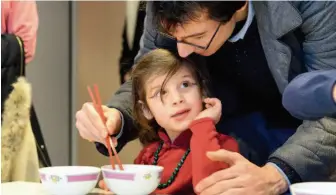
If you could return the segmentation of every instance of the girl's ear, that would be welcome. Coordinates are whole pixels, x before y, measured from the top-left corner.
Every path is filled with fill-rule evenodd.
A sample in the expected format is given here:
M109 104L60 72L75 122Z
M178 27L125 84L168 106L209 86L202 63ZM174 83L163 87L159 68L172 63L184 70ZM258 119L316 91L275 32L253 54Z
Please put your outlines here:
M143 114L147 120L152 120L154 118L152 114L149 109L145 106L144 101L143 103L140 99L138 102L139 106L140 104L141 111L142 109Z

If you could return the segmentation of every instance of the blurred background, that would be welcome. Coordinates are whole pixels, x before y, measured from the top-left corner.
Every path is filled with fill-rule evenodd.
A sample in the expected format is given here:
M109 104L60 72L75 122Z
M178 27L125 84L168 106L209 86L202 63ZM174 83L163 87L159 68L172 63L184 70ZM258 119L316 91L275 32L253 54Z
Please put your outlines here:
M103 2L95 1L91 2L37 1L39 20L36 54L35 58L27 67L27 76L33 87L33 101L44 138L53 165L86 165L99 166L108 164L108 158L98 152L93 144L79 137L75 124L75 114L84 102L90 101L86 86L88 85L98 84L102 97L102 101L106 103L115 91L119 88L121 81L119 70L120 60L123 49L123 35L125 24L125 18L130 18L127 24L128 30L128 37L134 36L139 2ZM131 163L141 148L140 143L136 140L127 145L120 154L121 160L125 163Z

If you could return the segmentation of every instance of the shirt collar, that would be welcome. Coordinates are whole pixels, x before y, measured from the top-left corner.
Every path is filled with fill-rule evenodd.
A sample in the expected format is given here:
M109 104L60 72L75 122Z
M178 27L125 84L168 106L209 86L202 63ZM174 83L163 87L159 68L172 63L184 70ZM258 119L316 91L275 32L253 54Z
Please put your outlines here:
M184 148L188 148L189 146L190 141L192 134L192 132L188 129L184 131L178 136L177 136L173 142L170 139L166 132L162 129L158 132L158 134L160 138L164 143L164 147L171 147Z
M228 41L233 42L235 42L239 40L244 38L245 35L253 20L253 18L255 14L252 4L252 1L248 1L249 5L248 3L248 15L245 23L242 29L235 35L228 40Z

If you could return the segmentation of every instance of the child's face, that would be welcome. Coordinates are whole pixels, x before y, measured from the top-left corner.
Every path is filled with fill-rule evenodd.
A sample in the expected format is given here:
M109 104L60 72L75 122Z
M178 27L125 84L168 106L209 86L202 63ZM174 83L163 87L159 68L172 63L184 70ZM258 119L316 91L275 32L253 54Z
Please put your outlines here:
M189 125L194 119L203 109L202 98L201 92L198 84L191 71L187 67L183 66L166 82L165 88L164 86L162 93L160 93L161 87L167 75L154 76L150 77L146 83L145 89L146 91L146 100L150 111L152 115L160 126L166 130L169 136L174 137L178 136L181 132L187 129Z

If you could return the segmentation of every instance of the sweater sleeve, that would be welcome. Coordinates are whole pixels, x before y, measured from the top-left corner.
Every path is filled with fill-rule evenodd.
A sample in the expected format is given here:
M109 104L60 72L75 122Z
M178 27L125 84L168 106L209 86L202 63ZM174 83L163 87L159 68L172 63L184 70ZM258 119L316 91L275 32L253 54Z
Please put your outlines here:
M216 130L214 122L211 118L204 118L193 121L189 127L193 134L191 138L190 143L192 163L192 177L194 188L198 183L198 182L207 177L213 173L222 169L228 168L228 165L222 162L215 162L210 160L205 154L209 151L215 151L220 149L224 149L236 152L238 152L238 145L236 141L232 138L228 136L224 135L220 135Z
M26 63L29 63L33 58L35 54L36 44L36 40L38 25L38 18L36 2L34 1L11 1L11 12L8 17L7 25L7 29L8 33L12 33L18 36L23 40L25 49Z
M283 94L283 104L286 109L294 116L300 119L307 120L314 120L322 118L326 116L332 117L336 115L336 102L333 97L333 89L336 84L336 69L331 70L318 70L304 73L298 76L288 84Z

